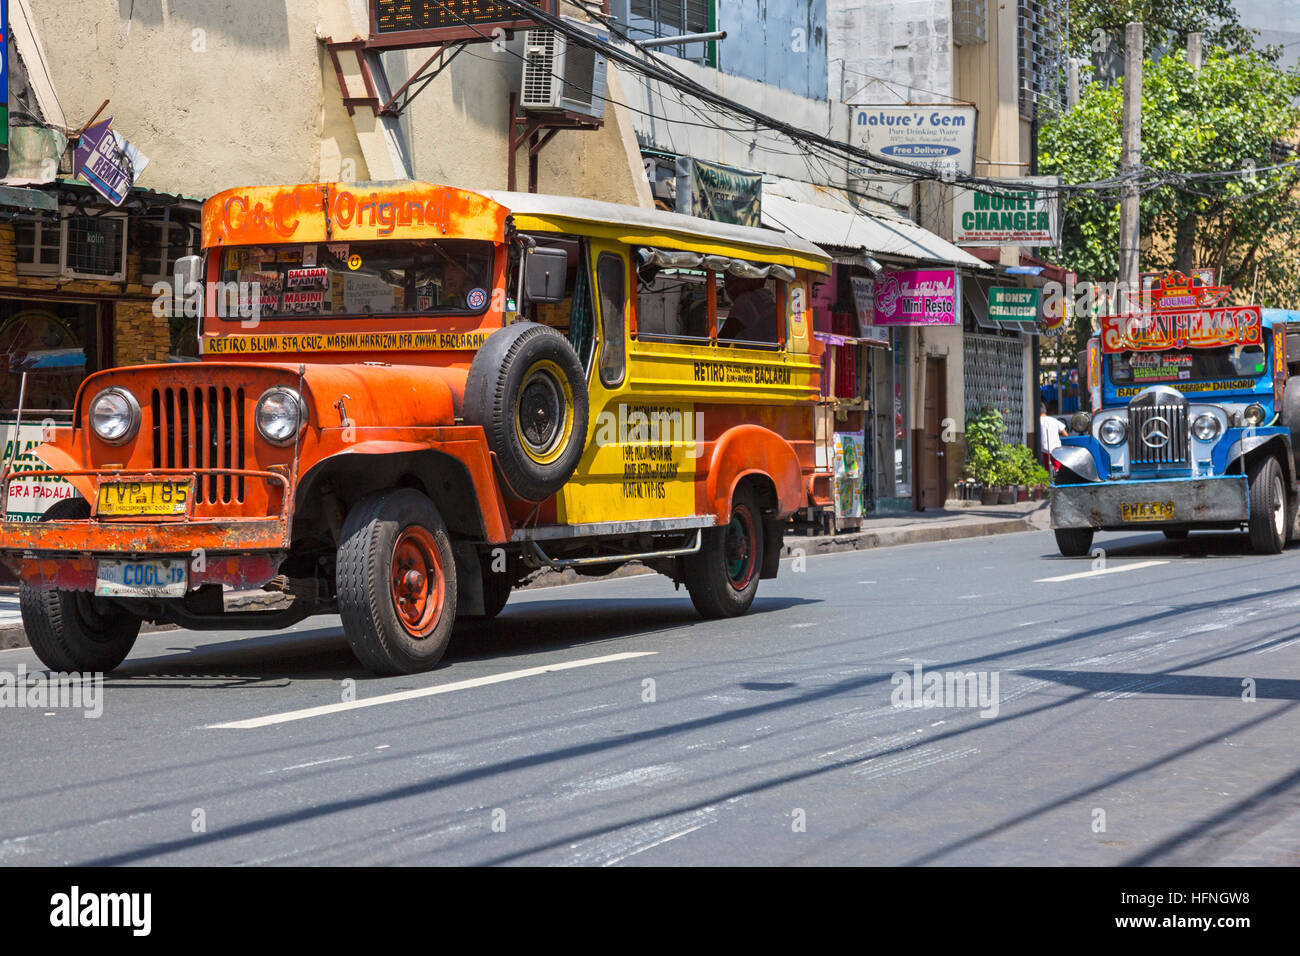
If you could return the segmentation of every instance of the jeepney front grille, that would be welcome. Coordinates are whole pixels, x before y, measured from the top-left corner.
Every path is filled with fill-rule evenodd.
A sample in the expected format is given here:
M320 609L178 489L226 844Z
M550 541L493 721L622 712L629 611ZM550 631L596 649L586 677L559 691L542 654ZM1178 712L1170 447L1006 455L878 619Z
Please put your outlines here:
M1186 465L1189 460L1189 438L1188 405L1161 405L1129 406L1129 438L1131 463L1135 465Z
M174 388L154 389L152 393L153 437L153 463L155 468L194 470L198 475L195 487L195 503L217 503L244 502L246 478L204 473L209 469L245 469L245 393L243 388L202 386L191 388Z

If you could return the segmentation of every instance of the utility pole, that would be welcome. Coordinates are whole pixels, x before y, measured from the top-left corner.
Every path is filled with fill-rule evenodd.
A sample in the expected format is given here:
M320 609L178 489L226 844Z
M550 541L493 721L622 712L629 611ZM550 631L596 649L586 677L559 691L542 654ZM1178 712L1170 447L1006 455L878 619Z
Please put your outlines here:
M1131 22L1126 26L1124 94L1121 173L1127 177L1121 189L1121 215L1119 245L1119 279L1130 296L1136 296L1139 279L1140 240L1140 194L1136 176L1140 166L1141 144L1141 108L1143 77L1142 72L1144 45L1142 22Z
M1188 34L1188 60L1194 71L1199 72L1202 64L1202 54L1203 34L1198 32Z
M1079 60L1071 56L1067 62L1067 108L1072 109L1078 105L1080 95Z

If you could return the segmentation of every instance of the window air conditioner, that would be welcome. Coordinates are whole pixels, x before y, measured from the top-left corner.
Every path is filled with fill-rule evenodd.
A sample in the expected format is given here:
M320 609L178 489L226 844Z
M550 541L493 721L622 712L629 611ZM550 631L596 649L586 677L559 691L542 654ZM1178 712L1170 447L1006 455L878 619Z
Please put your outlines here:
M521 103L524 110L538 112L566 112L597 120L603 120L607 79L607 59L602 53L560 32L551 30L528 30L526 34ZM566 23L575 29L603 40L608 40L607 34L581 21L565 17Z

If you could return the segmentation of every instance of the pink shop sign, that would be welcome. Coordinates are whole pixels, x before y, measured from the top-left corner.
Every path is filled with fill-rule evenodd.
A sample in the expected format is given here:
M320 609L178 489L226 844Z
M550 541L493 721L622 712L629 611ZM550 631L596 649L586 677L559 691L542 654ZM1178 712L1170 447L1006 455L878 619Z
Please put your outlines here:
M956 270L906 270L881 273L876 282L875 326L954 325L959 314L960 298L960 280Z

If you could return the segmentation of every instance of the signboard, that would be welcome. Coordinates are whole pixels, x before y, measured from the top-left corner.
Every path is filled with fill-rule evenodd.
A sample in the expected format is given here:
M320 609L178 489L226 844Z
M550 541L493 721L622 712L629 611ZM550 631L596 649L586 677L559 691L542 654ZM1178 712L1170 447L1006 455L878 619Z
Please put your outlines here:
M1230 294L1230 287L1215 285L1216 275L1214 268L1193 270L1188 276L1177 272L1167 275L1156 273L1145 273L1140 276L1140 302L1142 308L1158 310L1207 308L1217 305Z
M875 324L879 326L942 325L954 325L959 314L960 294L959 277L955 270L906 270L893 272L885 271L877 278L875 301Z
M875 310L875 283L873 278L854 276L850 278L854 299L855 310L860 328L873 325Z
M387 47L417 46L454 40L493 40L499 37L493 31L526 29L540 25L538 21L529 19L509 4L493 0L370 0L370 24L372 41L382 41ZM556 14L556 0L526 0L543 12Z
M74 171L114 206L120 206L131 188L149 163L148 159L111 128L112 117L86 129L78 141L74 157Z
M705 162L688 157L678 157L676 161L676 212L721 222L754 227L761 226L761 202L762 174L728 166Z
M51 477L38 477L10 482L7 499L8 520L20 522L36 522L54 502L78 495L73 486L63 479ZM15 454L14 467L17 471L44 469L49 467L32 453L43 441L44 426L40 421L30 422L26 421L16 429L13 419L0 421L0 446L3 450L2 462L8 462L11 454Z
M988 293L988 318L995 321L1028 324L1035 324L1038 318L1040 293L1038 289L1029 289L1018 287L991 287Z
M1005 181L1006 191L980 191L956 188L953 201L954 243L967 246L1058 246L1060 242L1060 216L1059 177L1036 177Z
M962 105L873 105L854 108L853 114L853 143L875 154L932 172L972 175L974 170L977 111L974 106Z
M1156 311L1132 314L1103 316L1101 322L1102 349L1107 353L1227 346L1262 345L1261 312L1259 306L1244 306L1213 309Z
M863 467L865 446L865 432L836 432L833 436L832 466L836 517L841 518L858 518L862 516Z

